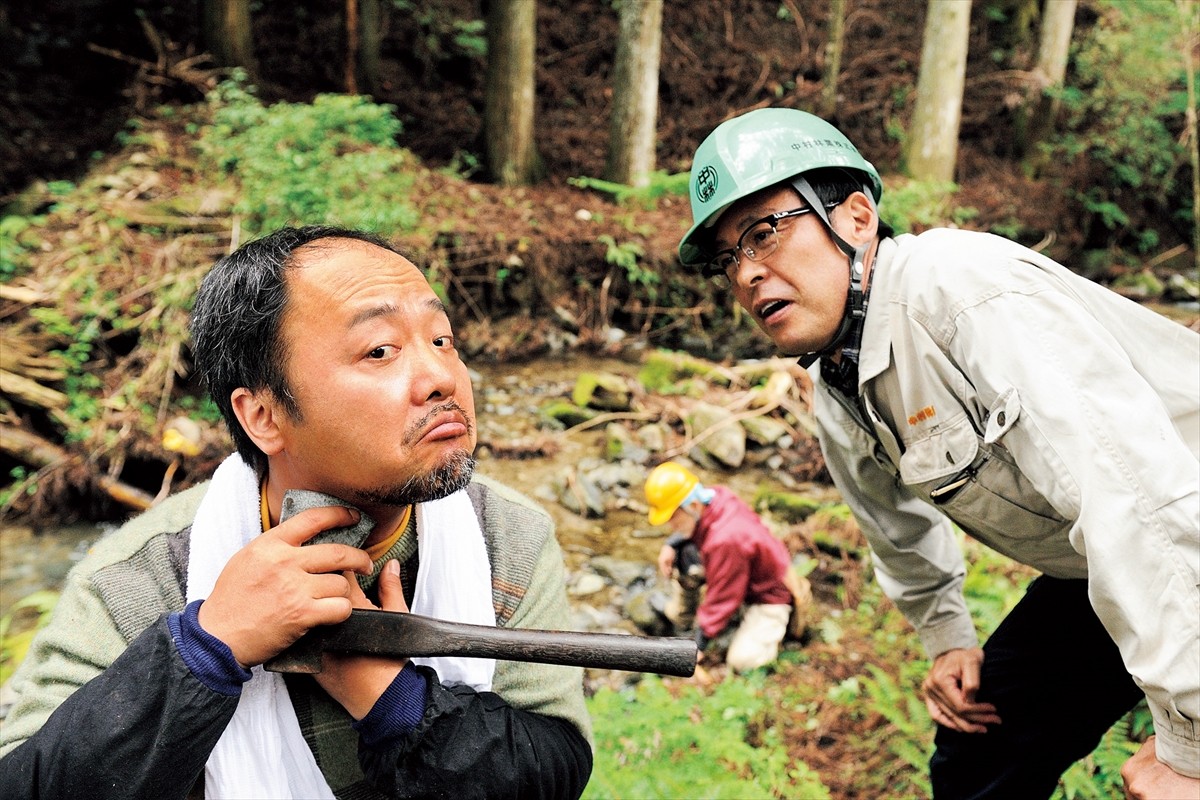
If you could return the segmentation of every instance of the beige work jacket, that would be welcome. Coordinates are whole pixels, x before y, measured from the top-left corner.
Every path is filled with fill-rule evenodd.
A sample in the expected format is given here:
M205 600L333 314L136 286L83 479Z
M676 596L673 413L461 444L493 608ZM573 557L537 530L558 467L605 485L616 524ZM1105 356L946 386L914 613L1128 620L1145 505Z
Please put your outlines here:
M931 657L953 648L977 647L976 634L962 595L965 566L949 519L976 539L1051 576L1089 579L1089 598L1148 700L1156 725L1158 757L1183 774L1200 775L1200 336L1080 276L1027 248L988 234L951 229L882 240L872 269L857 402L846 400L817 380L816 413L828 467L870 542L881 586L913 623Z

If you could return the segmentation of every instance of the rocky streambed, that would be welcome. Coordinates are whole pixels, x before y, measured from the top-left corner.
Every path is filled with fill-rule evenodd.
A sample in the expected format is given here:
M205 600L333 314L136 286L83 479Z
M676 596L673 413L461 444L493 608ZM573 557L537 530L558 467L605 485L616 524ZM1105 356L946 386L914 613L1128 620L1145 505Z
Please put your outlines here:
M667 530L648 525L642 485L650 468L669 457L689 465L706 483L730 486L757 509L774 532L788 544L798 562L818 563L823 547L840 556L856 546L851 523L847 523L812 434L809 378L792 360L776 359L716 364L676 353L657 351L624 358L570 357L564 360L542 359L525 364L475 367L479 429L478 470L536 499L554 518L568 569L568 591L579 630L657 635L672 634L660 613L668 587L653 566ZM635 676L589 672L589 682L621 682ZM846 542L829 544L830 529L847 534ZM808 524L819 512L827 512L822 525Z

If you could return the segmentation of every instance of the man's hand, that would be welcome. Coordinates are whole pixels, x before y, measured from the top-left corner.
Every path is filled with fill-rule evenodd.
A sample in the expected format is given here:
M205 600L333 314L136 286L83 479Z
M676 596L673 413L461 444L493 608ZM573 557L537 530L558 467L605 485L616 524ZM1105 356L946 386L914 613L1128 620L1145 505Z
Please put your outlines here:
M1151 735L1135 755L1122 766L1121 775L1125 785L1125 795L1130 800L1194 800L1200 796L1200 779L1192 778L1180 774L1156 759L1155 737Z
M343 573L350 571L370 574L371 560L363 550L340 544L301 545L322 530L351 525L357 521L358 513L342 507L325 507L308 510L261 534L234 555L224 567L209 597L200 606L198 620L203 629L228 645L239 663L247 669L261 663L283 651L313 626L344 621L352 609L350 584Z
M934 721L948 728L965 733L986 733L988 724L1000 724L1001 720L992 704L975 702L975 695L979 688L980 672L984 657L982 648L949 650L938 656L923 684L926 705Z
M658 568L661 575L665 578L670 578L676 557L676 550L669 545L664 544L660 550L657 561Z
M407 663L407 659L399 659L334 653L326 651L323 655L323 670L313 676L325 691L336 700L357 720L365 716ZM385 566L378 578L379 597L382 610L407 613L408 609L400 579L399 561L391 560ZM352 587L350 598L355 608L378 609L365 596L353 575L348 573L346 577Z

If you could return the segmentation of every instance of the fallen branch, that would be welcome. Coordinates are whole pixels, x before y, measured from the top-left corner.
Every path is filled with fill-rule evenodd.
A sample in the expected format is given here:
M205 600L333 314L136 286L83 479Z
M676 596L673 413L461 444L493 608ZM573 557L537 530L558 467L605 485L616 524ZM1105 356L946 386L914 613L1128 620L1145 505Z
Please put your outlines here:
M0 451L20 461L40 469L60 467L75 459L73 455L52 443L23 429L6 425L0 425ZM138 510L148 509L153 503L154 498L142 490L105 475L94 476L95 483L113 499L125 506Z
M618 420L653 421L657 419L657 414L642 412L612 412L603 414L571 427L563 431L563 436L581 432L605 423Z
M0 370L0 392L24 403L46 409L57 409L65 407L68 403L68 397L63 393L40 384L21 375L5 370Z
M9 300L28 305L39 303L47 300L47 294L40 288L7 284L0 284L0 300Z

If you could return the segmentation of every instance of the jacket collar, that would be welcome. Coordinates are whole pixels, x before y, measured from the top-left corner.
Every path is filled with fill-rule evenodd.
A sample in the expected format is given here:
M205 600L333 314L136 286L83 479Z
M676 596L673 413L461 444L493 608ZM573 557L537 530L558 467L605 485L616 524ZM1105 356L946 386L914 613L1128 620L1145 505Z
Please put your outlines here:
M891 238L880 239L870 271L869 282L871 301L868 305L865 319L859 358L859 391L867 382L887 369L891 359L891 351L889 338L891 306L890 302L892 273L891 269L898 247L896 240Z

